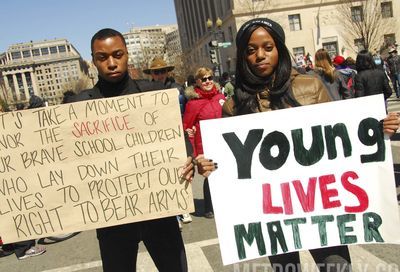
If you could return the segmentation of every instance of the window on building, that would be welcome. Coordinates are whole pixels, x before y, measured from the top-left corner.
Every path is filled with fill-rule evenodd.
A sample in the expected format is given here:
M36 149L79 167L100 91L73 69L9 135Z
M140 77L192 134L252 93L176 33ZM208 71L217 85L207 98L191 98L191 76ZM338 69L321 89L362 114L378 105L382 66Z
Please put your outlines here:
M57 54L57 47L55 46L51 47L50 48L50 53L53 54Z
M335 56L339 54L338 46L338 42L337 41L334 41L330 42L322 43L322 47L327 51L330 57L331 57Z
M382 18L388 18L393 17L393 11L392 2L390 1L386 2L382 2L381 5L381 12Z
M66 46L64 45L60 45L62 46L58 46L58 51L61 53L66 52Z
M31 52L28 50L26 50L22 52L22 54L24 58L28 58L31 57Z
M231 26L228 27L229 40L230 42L234 42L234 37L233 30Z
M294 48L293 49L293 55L296 56L302 55L303 57L305 54L305 48L303 47L296 47Z
M365 49L364 44L364 39L362 38L358 38L360 39L355 39L354 42L355 47L359 48L358 49L358 51L364 50Z
M41 51L42 55L48 55L49 53L49 52L48 48L41 48Z
M301 24L300 14L293 14L295 15L290 15L288 16L289 20L290 31L297 31L302 29Z
M35 56L40 56L40 52L39 49L33 49L32 51L32 55Z
M390 33L392 34L385 34L384 37L384 41L385 45L390 46L395 45L396 43L396 38L394 33Z
M297 47L293 48L293 53L295 57L296 65L300 67L305 65L306 64L304 59L305 53L305 48L303 47Z
M18 59L22 58L21 57L21 52L19 51L17 52L11 52L11 56L13 60Z
M362 6L353 6L355 7L351 7L351 13L352 21L355 22L362 22L363 20L363 11Z

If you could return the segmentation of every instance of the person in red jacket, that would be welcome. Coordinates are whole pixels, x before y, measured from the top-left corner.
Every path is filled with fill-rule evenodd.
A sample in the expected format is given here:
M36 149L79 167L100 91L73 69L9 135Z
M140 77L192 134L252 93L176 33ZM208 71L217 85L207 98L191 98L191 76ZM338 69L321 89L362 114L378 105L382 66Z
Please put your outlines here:
M214 82L213 72L210 68L202 67L197 70L195 76L196 84L193 86L189 86L185 91L185 95L188 100L183 117L183 124L184 130L188 132L190 140L194 149L194 157L203 153L203 148L200 127L200 121L203 120L213 119L222 117L222 106L225 101L225 96L220 91L219 85ZM210 193L208 182L208 179L206 177L203 186L205 218L213 218L214 216Z

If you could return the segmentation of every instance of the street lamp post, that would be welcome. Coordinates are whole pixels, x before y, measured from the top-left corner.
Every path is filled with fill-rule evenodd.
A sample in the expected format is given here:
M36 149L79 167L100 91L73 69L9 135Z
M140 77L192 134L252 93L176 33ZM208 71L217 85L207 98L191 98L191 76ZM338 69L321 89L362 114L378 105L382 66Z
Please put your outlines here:
M213 36L213 40L210 41L209 45L211 49L210 50L210 54L211 62L216 65L216 69L215 73L218 77L222 75L223 71L221 70L223 70L220 51L219 48L219 40L218 38L219 34L224 33L221 29L222 24L222 20L218 17L215 23L216 27L217 28L213 28L213 22L209 17L206 23L207 27L207 28Z

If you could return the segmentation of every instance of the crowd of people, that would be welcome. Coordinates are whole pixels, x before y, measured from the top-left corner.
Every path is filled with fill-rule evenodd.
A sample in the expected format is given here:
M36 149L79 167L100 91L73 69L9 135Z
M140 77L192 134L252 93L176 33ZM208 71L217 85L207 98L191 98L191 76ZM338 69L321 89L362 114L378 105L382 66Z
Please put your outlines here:
M212 69L205 67L199 67L184 85L179 85L169 74L175 68L169 65L161 58L155 58L144 72L151 77L151 81L131 79L128 74L128 53L124 37L118 31L106 28L97 32L91 39L91 47L93 62L98 71L99 80L92 89L84 90L74 95L68 94L65 99L65 103L125 95L154 90L177 88L179 92L179 98L188 156L182 177L192 182L195 169L203 177L204 209L203 213L206 218L214 218L214 212L207 178L218 169L218 164L210 158L204 158L200 125L200 121L204 120L276 110L382 93L386 99L393 94L387 78L391 79L397 97L399 97L400 64L396 49L389 51L391 55L386 61L386 70L379 69L381 63L370 53L364 50L359 52L355 62L337 55L333 60L325 49L317 50L313 65L310 56L308 60L308 68L297 67L285 43L285 32L279 24L267 18L257 18L244 23L239 30L236 37L237 56L236 71L234 77L225 72L218 81ZM135 271L139 241L143 242L159 271L188 271L184 244L179 226L180 222L188 223L192 221L190 214L184 214L176 218L175 216L97 229L97 235L104 271ZM351 260L347 245L309 250L317 264L333 264L338 271L351 271ZM300 262L299 253L294 252L269 257L272 267L283 267L285 271L296 271ZM383 132L393 136L399 126L398 114L389 113L383 121ZM328 266L320 266L321 271ZM295 270L285 270L290 267Z
M314 66L309 58L308 65L303 65L297 69L309 74L316 74L323 83L328 91L329 95L332 100L339 100L378 94L384 94L385 103L393 92L392 87L397 98L400 98L399 88L400 62L400 58L395 47L391 47L388 51L388 55L385 60L377 53L373 54L367 50L360 50L357 55L356 60L350 57L345 58L339 55L331 57L327 51L322 48L317 51L314 59L315 63Z

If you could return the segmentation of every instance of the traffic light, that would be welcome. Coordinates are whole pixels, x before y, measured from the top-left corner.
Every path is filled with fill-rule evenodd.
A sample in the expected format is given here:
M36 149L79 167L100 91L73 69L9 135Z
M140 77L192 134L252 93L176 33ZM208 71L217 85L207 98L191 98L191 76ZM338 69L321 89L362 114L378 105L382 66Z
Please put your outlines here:
M218 58L217 51L216 49L212 49L208 52L210 52L210 59L212 64L218 64Z

